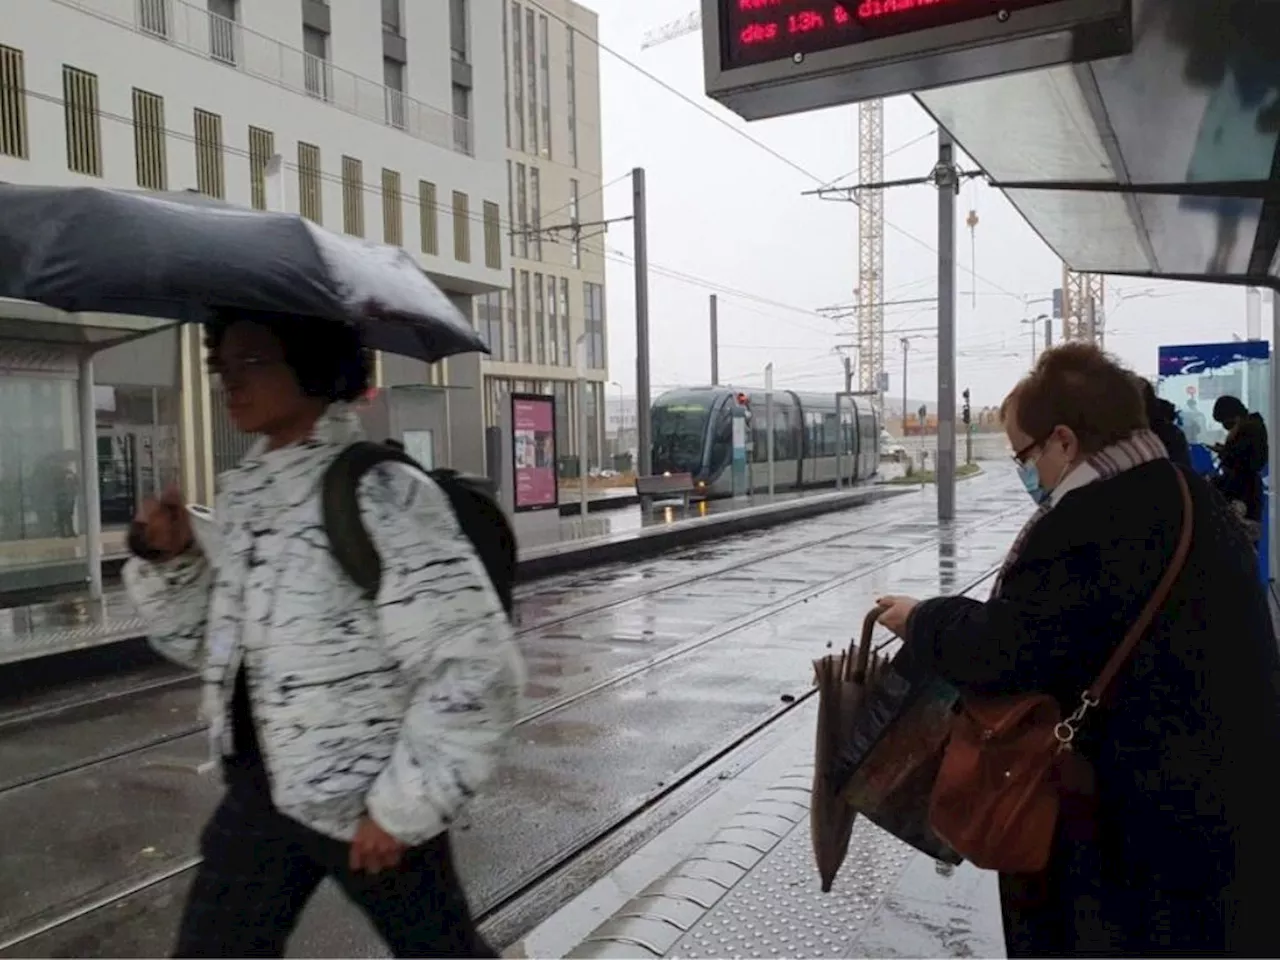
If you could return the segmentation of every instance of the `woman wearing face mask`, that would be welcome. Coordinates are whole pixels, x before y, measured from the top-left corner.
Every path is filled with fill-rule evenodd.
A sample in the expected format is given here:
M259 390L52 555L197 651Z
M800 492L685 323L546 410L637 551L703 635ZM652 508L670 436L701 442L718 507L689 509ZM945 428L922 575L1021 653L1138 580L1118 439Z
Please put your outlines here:
M1280 823L1261 773L1280 752L1280 721L1275 684L1280 662L1254 560L1223 500L1201 479L1182 469L1192 497L1194 526L1187 564L1104 705L1088 713L1074 744L1096 770L1096 807L1085 828L1060 820L1048 869L1036 877L1000 877L1007 950L1010 956L1280 955L1280 935L1270 890L1280 853ZM1147 424L1142 397L1134 377L1090 344L1068 344L1049 351L1005 400L1001 413L1020 476L1038 507L1017 539L986 603L966 597L885 598L882 622L905 639L908 650L969 697L1050 693L1069 715L1154 591L1176 549L1184 513L1176 468Z

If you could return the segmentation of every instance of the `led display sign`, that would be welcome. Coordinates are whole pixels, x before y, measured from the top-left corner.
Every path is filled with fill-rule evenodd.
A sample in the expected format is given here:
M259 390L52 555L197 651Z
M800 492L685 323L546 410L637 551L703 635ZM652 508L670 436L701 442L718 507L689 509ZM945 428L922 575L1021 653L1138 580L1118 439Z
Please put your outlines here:
M805 55L842 46L988 17L1005 20L1021 9L1054 2L1058 0L847 0L818 2L814 0L721 0L721 22L723 61L727 68Z
M1070 63L1079 64L1127 53L1132 50L1133 0L703 0L702 15L706 93L746 119L762 119Z

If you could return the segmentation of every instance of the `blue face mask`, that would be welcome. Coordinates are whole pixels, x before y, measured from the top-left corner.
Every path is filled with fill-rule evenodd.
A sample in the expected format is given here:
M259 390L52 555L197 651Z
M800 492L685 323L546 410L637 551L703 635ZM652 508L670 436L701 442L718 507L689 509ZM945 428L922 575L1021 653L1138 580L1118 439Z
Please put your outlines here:
M1050 491L1043 487L1035 460L1017 465L1018 474L1027 492L1037 505L1042 505L1050 495Z

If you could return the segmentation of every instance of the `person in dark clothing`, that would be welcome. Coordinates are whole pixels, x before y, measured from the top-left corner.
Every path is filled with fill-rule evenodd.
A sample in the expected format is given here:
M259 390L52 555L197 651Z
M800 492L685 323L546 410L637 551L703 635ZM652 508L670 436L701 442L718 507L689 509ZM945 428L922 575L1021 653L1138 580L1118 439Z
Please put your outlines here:
M1145 604L1170 561L1182 527L1183 507L1176 471L1180 470L1193 496L1192 550L1168 600L1117 682L1109 701L1086 714L1075 746L1096 770L1097 807L1090 821L1058 822L1049 866L1042 875L999 878L1008 956L1280 955L1280 929L1273 904L1274 865L1280 861L1280 819L1262 773L1280 750L1280 713L1276 696L1280 659L1255 561L1223 499L1201 478L1170 463L1160 441L1147 427L1142 398L1130 375L1090 344L1068 344L1045 353L1036 368L1006 399L1002 414L1024 484L1040 506L1017 539L987 602L959 596L917 601L907 597L884 597L882 621L904 639L908 650L967 696L1051 693L1069 715Z
M1179 465L1191 468L1189 445L1186 437L1176 421L1177 413L1176 407L1171 403L1158 397L1152 384L1147 379L1140 379L1146 414L1150 428L1160 439L1164 445L1170 460Z
M1219 458L1220 472L1215 481L1219 490L1230 503L1243 503L1245 519L1257 522L1261 520L1263 492L1262 473L1268 463L1269 453L1267 428L1261 416L1250 412L1238 398L1231 396L1221 396L1216 400L1212 413L1214 419L1228 431L1224 444L1214 448Z

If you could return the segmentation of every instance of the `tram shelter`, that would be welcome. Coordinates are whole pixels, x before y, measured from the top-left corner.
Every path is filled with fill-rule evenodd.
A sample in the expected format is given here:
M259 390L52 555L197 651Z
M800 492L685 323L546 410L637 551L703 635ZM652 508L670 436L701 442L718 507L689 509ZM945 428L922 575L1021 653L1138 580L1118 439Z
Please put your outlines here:
M5 520L21 528L16 536L4 538L4 546L18 552L12 559L17 567L44 560L52 547L74 546L69 556L56 551L59 564L74 564L76 577L87 583L92 600L101 600L103 545L94 382L94 356L102 350L142 337L172 325L171 321L111 314L72 314L28 301L0 298L0 386L6 390L4 416L17 429L38 432L39 436L18 437L0 428L0 488L7 492L12 485L46 487L75 483L61 495L45 488L50 503L65 503L65 515L41 516L40 501L21 495L9 498L18 514ZM23 410L22 395L35 391L44 402ZM8 387L21 388L13 397L7 395ZM41 417L28 417L37 406Z
M747 5L736 0L702 0L707 93L749 120L910 92L939 123L939 422L950 424L950 437L939 436L939 490L939 517L947 521L954 480L954 209L953 142L966 152L1064 263L1079 272L1254 286L1280 290L1280 4L1255 0L945 0L928 4L878 1L808 4L803 17L788 5ZM1271 556L1280 556L1275 487L1271 487L1268 534ZM1273 365L1268 423L1280 423L1280 366ZM1276 444L1272 443L1270 476L1280 476ZM1273 343L1280 342L1280 311L1273 310Z

